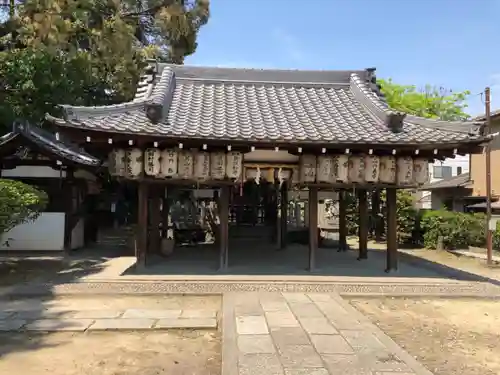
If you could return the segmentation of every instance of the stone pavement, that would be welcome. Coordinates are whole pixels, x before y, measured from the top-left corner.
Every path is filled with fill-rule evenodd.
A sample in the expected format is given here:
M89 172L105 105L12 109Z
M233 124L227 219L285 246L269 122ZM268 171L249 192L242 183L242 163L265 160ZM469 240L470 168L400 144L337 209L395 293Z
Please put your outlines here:
M138 309L116 310L88 310L72 311L52 309L38 310L14 310L2 309L0 304L0 331L43 331L47 332L58 331L77 331L120 330L187 329L217 329L216 311L206 310L156 310Z
M319 293L291 293L240 292L224 294L223 302L223 366L222 375L363 375L433 375L396 344L378 328L337 294Z

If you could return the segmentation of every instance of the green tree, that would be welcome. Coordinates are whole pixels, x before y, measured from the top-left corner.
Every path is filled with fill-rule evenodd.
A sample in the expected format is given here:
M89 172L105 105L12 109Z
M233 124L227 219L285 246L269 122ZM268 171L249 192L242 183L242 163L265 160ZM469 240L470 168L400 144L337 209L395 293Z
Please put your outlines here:
M461 120L465 120L470 117L465 111L467 107L466 100L470 91L456 92L441 87L439 88L429 85L419 90L416 86L410 85L399 85L390 80L378 80L381 86L381 90L389 106L395 110L422 117L439 119L448 121Z
M8 243L9 238L4 238L6 233L13 228L21 224L35 220L47 204L47 196L45 192L39 190L34 187L18 181L5 179L0 179L0 241Z
M209 0L151 0L147 1L129 0L122 1L118 0L25 0L18 2L14 16L7 17L0 24L0 126L8 130L13 118L29 119L37 124L45 112L57 113L56 104L99 105L129 100L133 97L138 78L146 58L155 58L161 61L182 64L185 57L195 52L197 45L197 33L209 19Z

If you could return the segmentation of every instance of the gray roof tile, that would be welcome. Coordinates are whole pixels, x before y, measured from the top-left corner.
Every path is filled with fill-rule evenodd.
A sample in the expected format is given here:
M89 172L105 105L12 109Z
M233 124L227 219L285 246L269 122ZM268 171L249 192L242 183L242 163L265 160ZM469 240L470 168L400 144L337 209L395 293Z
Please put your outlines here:
M454 123L417 118L392 111L378 94L372 69L361 71L297 71L213 68L178 66L164 64L154 65L148 69L157 71L153 80L146 74L141 81L138 93L133 102L103 107L80 107L64 106L66 119L47 118L62 126L70 126L99 131L154 135L184 138L296 143L321 143L330 142L350 144L355 143L384 144L437 144L476 141L483 139L478 124L470 122Z

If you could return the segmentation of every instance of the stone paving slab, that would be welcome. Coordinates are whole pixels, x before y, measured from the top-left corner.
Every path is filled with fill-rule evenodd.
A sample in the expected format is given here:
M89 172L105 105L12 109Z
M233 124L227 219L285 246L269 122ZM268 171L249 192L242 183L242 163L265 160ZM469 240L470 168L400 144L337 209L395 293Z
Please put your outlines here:
M210 310L151 310L141 309L119 310L88 310L74 311L50 309L45 310L29 310L4 313L0 319L0 331L17 331L21 330L32 331L53 331L120 330L167 329L217 329L216 311Z
M73 316L72 314L72 318L79 319L111 319L118 318L122 316L124 312L120 310L81 310L83 311L76 312Z
M158 320L154 327L164 329L168 328L175 329L187 328L192 329L213 329L217 328L217 322L215 318L180 318L178 319L162 319Z
M159 310L137 309L129 309L124 312L122 317L128 319L132 318L141 319L173 319L178 318L181 314L182 310Z
M110 330L147 330L152 329L157 320L144 318L140 319L129 319L121 318L119 319L98 319L87 329L90 331L103 330L101 331Z
M15 331L16 331L22 328L27 322L28 321L16 319L10 319L8 320L0 320L0 332Z
M42 319L26 324L24 328L28 331L46 331L50 332L57 331L80 331L82 332L88 329L89 327L94 321L90 319Z
M250 315L241 314L243 310L238 308L245 304L245 293L226 293L223 299L223 368L222 375L262 375L266 374L289 375L433 375L336 293L323 294L319 293L262 293L260 300L262 310L252 309ZM249 305L255 304L256 294L252 292L251 298L247 299Z

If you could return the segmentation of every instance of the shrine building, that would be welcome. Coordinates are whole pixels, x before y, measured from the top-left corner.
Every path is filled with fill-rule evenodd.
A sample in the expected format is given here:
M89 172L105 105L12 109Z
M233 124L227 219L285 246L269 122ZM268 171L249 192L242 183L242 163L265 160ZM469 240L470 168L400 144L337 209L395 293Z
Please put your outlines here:
M398 241L397 234L396 189L414 189L428 182L428 163L458 154L478 154L490 138L485 132L483 122L451 122L420 118L391 110L387 105L376 81L375 69L335 71L266 70L179 66L149 61L132 102L98 107L63 106L63 115L60 119L47 114L46 119L58 128L57 139L73 143L78 150L101 160L100 170L107 170L115 182L136 186L136 212L135 253L139 267L148 265L155 254L176 252L176 237L174 232L183 230L175 222L168 198L175 189L198 191L198 196L215 204L203 204L196 214L212 230L220 269L227 269L231 263L230 230L234 227L270 227L277 249L286 248L291 195L301 194L307 200L308 264L304 266L312 270L317 266L318 230L318 200L333 193L338 201L339 246L345 246L347 232L344 193L354 190L359 201L359 259L368 258L368 192L386 190L387 271L397 269ZM212 217L204 217L215 206ZM77 167L68 163L68 171Z

